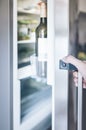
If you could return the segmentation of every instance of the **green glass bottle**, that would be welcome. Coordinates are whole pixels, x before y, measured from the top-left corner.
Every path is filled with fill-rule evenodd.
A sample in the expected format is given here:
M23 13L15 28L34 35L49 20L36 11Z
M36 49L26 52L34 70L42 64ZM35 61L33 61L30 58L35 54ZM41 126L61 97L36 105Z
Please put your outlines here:
M46 82L47 80L47 4L45 2L41 2L40 5L40 23L36 29L36 40L35 51L37 60L36 65L37 76L43 81Z

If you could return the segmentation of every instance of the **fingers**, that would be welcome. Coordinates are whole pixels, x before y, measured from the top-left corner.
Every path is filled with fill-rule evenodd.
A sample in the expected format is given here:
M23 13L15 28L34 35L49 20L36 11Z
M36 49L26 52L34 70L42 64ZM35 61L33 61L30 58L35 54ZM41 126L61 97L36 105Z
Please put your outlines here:
M73 80L76 87L78 86L78 74L75 70L75 72L73 72Z
M74 78L73 81L74 79L74 83L77 88L78 86L78 78Z
M78 72L76 71L73 72L73 77L76 78L74 77L78 78Z
M78 71L81 73L82 77L84 77L85 80L86 78L86 62L84 60L84 62L76 58L71 55L69 55L63 58L63 60L64 62L73 64L73 65L77 67Z
M83 82L83 88L85 88L86 90L86 80L83 79L82 84Z
M76 71L74 72L73 73L73 80L76 87L78 86L78 72ZM86 81L83 77L82 82L83 89L84 87L86 90Z

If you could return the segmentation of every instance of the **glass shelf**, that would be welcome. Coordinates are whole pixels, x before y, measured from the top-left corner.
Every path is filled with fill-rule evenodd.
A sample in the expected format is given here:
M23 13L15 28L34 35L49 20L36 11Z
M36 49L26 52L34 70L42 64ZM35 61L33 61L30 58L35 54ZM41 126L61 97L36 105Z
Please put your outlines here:
M20 44L24 44L35 43L35 39L31 40L21 40L16 43Z
M48 85L45 85L44 83L37 81L36 80L36 79L30 77L28 78L27 78L20 80L21 84L21 121L23 121L27 116L29 117L33 114L31 113L35 113L42 110L42 109L46 108L47 104L50 106L51 104L52 91L52 87ZM47 112L47 109L46 110Z
M17 12L21 14L25 14L32 15L38 15L39 17L40 13L38 10L30 10L32 11L28 10L18 9Z

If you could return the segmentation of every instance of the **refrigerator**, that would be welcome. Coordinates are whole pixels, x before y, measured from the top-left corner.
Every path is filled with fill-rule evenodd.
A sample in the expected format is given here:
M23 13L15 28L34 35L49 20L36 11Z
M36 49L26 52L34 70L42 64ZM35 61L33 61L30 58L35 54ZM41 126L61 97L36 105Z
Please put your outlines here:
M54 2L53 0L49 1L43 0L44 1L37 0L31 1L33 0L6 0L8 1L2 0L4 1L0 1L0 15L1 19L0 32L0 56L1 54L0 61L1 59L0 70L1 73L0 78L1 87L0 96L0 129L3 130L51 130L53 126L54 128L52 121L53 115L52 113L53 109L52 105L53 100L52 96L54 91L53 92L54 84L54 55L53 57L54 49ZM42 81L37 81L34 77L36 71L33 57L35 49L34 50L35 44L35 30L39 23L40 17L39 2L43 2L47 3L47 16L48 20L47 25L48 30L47 33L48 34L47 38L48 42L47 41L49 51L48 52L48 57L47 62L48 60L47 69L47 84L40 82Z
M86 116L85 101L86 94L85 89L83 89L82 98L82 129L77 128L78 116L78 95L78 88L75 87L73 79L72 71L62 70L59 69L59 61L65 56L70 54L77 58L81 60L86 60L86 28L85 30L86 24L86 11L85 7L86 3L85 0L42 0L43 2L47 2L47 16L48 20L47 24L48 42L48 55L47 78L47 85L42 84L42 82L37 82L34 78L35 71L34 60L31 62L34 54L35 36L34 30L39 22L39 13L38 4L41 0L1 0L0 3L0 62L0 85L1 83L0 92L0 130L64 130L85 130L86 126L85 120ZM21 35L19 35L19 29L24 30L24 32L28 32L28 34L21 38ZM23 25L20 24L23 23Z

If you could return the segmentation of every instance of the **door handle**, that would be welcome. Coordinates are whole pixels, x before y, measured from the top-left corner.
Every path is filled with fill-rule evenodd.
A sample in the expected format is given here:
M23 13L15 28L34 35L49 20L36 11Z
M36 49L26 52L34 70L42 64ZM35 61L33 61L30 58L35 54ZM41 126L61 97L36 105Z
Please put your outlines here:
M82 130L82 96L83 98L82 89L82 77L80 73L78 72L78 113L77 126L77 130ZM65 63L64 61L60 60L59 63L59 69L67 70L74 71L78 71L78 70L75 66L69 63Z

